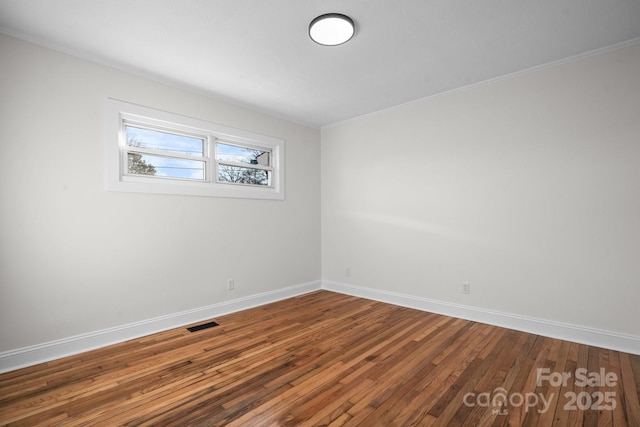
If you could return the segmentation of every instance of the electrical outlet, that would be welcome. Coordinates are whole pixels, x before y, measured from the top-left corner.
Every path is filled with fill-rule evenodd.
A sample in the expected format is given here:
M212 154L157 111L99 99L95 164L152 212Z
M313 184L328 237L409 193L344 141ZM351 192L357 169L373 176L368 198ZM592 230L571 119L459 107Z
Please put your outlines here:
M228 279L227 282L227 290L233 290L235 287L235 283L234 279Z
M351 275L351 267L349 266L348 265L345 269L345 275L346 277L350 277Z
M470 284L469 282L465 282L463 283L462 284L462 293L465 294L470 294Z

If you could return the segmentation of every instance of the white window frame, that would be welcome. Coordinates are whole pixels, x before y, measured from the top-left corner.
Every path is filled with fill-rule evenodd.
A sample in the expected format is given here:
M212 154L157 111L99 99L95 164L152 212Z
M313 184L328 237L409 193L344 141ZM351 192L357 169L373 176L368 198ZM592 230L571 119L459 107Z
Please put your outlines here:
M120 127L118 136L121 148L120 171L124 179L131 179L135 180L141 177L143 181L153 182L159 179L168 180L186 180L192 182L208 182L211 180L210 173L211 168L209 164L211 160L210 152L210 148L213 142L211 137L204 131L196 133L197 129L190 128L174 123L169 125L151 118L143 118L126 113L121 113ZM204 179L195 179L144 175L127 173L128 153L133 153L144 154L161 157L194 161L200 161L204 163ZM127 144L125 127L128 125L149 130L157 131L169 134L174 134L202 140L203 142L203 156L192 156L169 152L163 152L153 149L138 147L133 147Z
M108 98L105 105L106 133L106 187L108 191L201 196L251 198L261 199L284 200L284 140L150 108ZM204 139L204 156L184 157L190 160L205 161L205 180L200 180L130 174L126 172L128 151L146 151L142 149L133 149L127 146L124 123ZM270 166L252 165L216 160L216 141L225 144L271 152ZM219 163L248 168L269 170L270 174L269 185L257 185L223 182L218 180L218 167ZM166 157L182 157L172 155Z
M262 188L266 187L263 185L226 182L219 180L219 169L220 165L249 169L262 170L267 171L270 178L267 187L273 187L273 151L267 147L263 146L258 146L243 144L226 139L217 138L214 144L213 143L214 152L213 156L215 164L214 176L217 182L223 184L248 186L256 186ZM226 160L221 160L216 157L217 153L217 147L215 143L219 142L224 145L240 147L241 148L254 149L267 152L270 154L270 160L269 165L264 166L257 164L251 164Z

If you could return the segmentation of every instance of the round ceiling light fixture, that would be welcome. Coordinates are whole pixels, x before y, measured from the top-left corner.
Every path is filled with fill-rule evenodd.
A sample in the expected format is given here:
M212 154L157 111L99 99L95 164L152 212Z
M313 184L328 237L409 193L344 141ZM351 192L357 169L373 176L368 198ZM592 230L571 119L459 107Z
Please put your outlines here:
M353 20L349 17L345 15L337 13L327 13L319 16L312 20L309 26L309 35L312 40L320 45L329 46L336 46L347 42L353 37L355 30L355 26Z

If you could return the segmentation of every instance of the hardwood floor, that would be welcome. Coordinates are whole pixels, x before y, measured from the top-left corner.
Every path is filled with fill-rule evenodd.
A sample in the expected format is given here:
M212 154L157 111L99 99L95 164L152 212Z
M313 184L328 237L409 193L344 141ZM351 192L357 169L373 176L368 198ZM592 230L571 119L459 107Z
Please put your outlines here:
M269 425L454 426L640 426L640 356L567 342L324 291L317 292L218 318L219 326L191 333L181 328L40 365L0 375L0 425L62 425L259 426Z

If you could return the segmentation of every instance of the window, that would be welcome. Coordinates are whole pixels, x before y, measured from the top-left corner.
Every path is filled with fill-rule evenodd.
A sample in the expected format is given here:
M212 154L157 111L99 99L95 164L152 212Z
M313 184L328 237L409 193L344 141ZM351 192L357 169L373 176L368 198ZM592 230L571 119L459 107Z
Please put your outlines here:
M271 182L272 170L270 159L272 155L271 150L258 148L253 148L240 146L218 141L216 144L216 150L217 178L219 182L244 184L248 185L269 186Z
M130 175L143 175L167 178L206 181L207 159L207 135L185 135L166 130L151 127L124 119L123 123L127 161L127 166L123 173Z
M284 141L278 139L157 110L109 99L106 105L107 135L107 190L114 191L210 196L284 199L283 176Z

